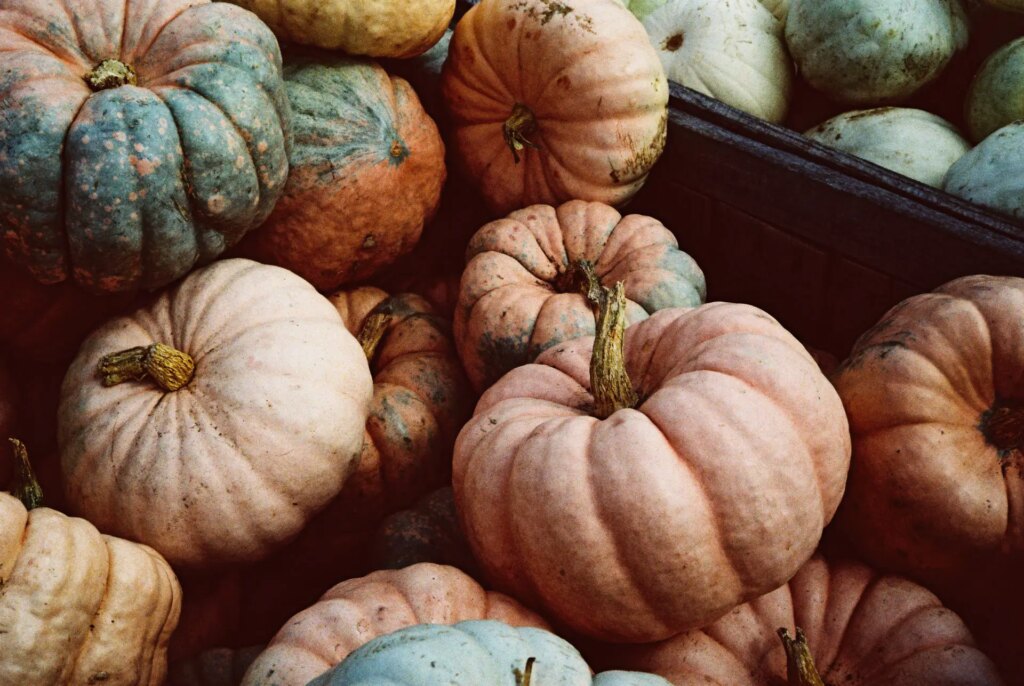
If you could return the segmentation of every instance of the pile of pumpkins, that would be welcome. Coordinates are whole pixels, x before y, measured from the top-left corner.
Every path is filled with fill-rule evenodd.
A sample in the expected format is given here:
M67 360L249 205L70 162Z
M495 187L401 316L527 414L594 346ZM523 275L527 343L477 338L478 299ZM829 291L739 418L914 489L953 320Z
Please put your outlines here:
M993 686L1017 679L991 629L1024 603L1018 584L1024 540L1023 278L977 275L903 301L861 337L842 365L810 351L769 314L749 305L710 301L702 268L679 247L687 228L619 211L642 186L666 143L668 86L656 44L642 22L664 16L660 3L613 0L481 0L448 32L454 1L380 2L145 0L0 0L0 238L0 435L13 437L0 466L0 582L0 684L482 685L859 684ZM719 0L715 13L743 3Z

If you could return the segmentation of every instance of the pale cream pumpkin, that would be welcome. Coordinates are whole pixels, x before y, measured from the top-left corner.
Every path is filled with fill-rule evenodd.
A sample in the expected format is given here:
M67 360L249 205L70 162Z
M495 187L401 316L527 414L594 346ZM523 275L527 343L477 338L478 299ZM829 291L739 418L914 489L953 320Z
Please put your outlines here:
M364 353L328 300L292 272L241 259L219 261L195 273L135 314L110 321L87 339L64 379L58 416L60 452L69 503L102 529L151 544L173 563L192 567L260 559L298 533L308 519L338 494L359 457L373 385ZM136 378L132 365L138 358L165 387ZM131 350L108 367L104 379L97 371L105 355ZM178 384L169 384L168 372L182 372ZM187 356L195 362L191 378L187 378Z

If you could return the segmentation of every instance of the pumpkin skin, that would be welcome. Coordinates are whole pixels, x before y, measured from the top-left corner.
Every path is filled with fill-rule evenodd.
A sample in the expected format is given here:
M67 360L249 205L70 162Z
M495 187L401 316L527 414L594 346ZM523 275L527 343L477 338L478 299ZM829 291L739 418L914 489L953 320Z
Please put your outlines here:
M977 143L998 129L1024 118L1024 88L1020 87L1024 79L1024 38L1018 38L1001 47L987 58L972 81L968 94L965 111L970 138Z
M455 0L349 0L326 3L319 0L231 0L256 13L284 39L295 43L342 51L351 55L406 58L421 54L437 42L449 24L454 14Z
M425 495L413 508L397 512L384 519L376 531L370 553L373 566L378 569L399 569L422 562L429 562L454 566L475 577L479 576L477 566L460 526L451 486L447 486Z
M414 248L426 223L436 212L445 178L444 146L437 128L406 81L388 74L377 64L364 60L307 55L290 58L283 74L293 114L294 145L290 157L291 170L283 196L265 224L247 236L239 247L239 254L266 263L280 265L302 276L323 292L367 277Z
M776 630L782 626L792 634L797 626L803 630L819 673L824 683L851 686L923 685L936 686L999 686L1003 683L991 661L977 649L966 625L929 590L901 577L883 575L862 564L853 562L828 562L817 554L784 586L734 610L706 628L687 632L658 643L640 646L601 646L596 652L602 664L657 673L678 685L699 683L726 686L767 686L787 683L787 660Z
M842 521L860 550L878 565L933 582L987 554L1024 552L1024 519L1020 505L1024 500L1024 461L1020 450L1024 439L1012 423L1024 398L1017 380L1023 375L1024 341L1017 323L1024 312L1024 278L975 276L956 279L929 293L911 297L891 309L876 326L862 336L833 379L849 416L854 454ZM997 419L1005 411L1012 422L1000 431Z
M661 64L640 22L616 0L568 0L554 4L547 0L486 0L468 11L456 27L442 75L443 95L451 115L454 157L497 216L536 203L552 204L576 198L620 205L637 193L665 146L668 88ZM510 150L506 132L512 124L519 134L518 150Z
M811 139L833 148L849 153L936 188L941 188L943 180L950 167L972 148L952 124L940 117L919 109L887 107L842 113L804 133Z
M759 0L674 0L647 15L643 23L664 67L669 80L696 90L769 122L781 123L788 112L793 69L784 41L782 25Z
M952 165L943 181L943 190L966 200L1016 218L1024 217L1024 177L1021 173L1021 163L1024 153L1024 121L1018 121L996 130Z
M851 104L895 103L905 100L939 75L956 51L964 47L967 41L966 18L958 2L947 0L922 0L911 2L899 0L791 0L785 34L789 49L799 71L812 86L838 101Z
M675 236L656 219L639 215L623 216L609 206L597 202L570 201L557 207L538 205L525 208L482 227L469 241L454 322L455 342L472 385L481 392L508 371L529 362L546 349L572 339L594 334L594 314L572 277L572 268L583 259L594 263L596 275L603 284L625 283L628 321L635 322L662 308L700 305L707 295L704 275L691 257L679 249Z
M516 686L524 682L523 674L529 660L535 660L530 669L530 686L671 686L663 679L654 675L623 672L592 678L590 669L577 650L566 641L547 631L531 627L512 627L494 620L462 621L454 625L418 624L374 639L350 654L342 663L310 682L310 686L355 686L387 683L396 686L432 686L443 683L449 686Z
M0 83L0 97L6 104L0 123L0 228L7 256L46 285L70 279L89 290L107 292L155 289L181 277L199 263L210 262L266 218L283 189L287 173L289 110L281 76L281 55L274 35L257 17L232 5L204 0L102 0L87 4L22 0L0 12L0 46L6 68ZM92 92L84 77L111 56L134 68L138 83Z
M249 666L262 651L264 646L250 646L238 649L220 648L208 650L189 660L171 665L168 686L238 686Z
M352 652L374 638L417 624L451 624L470 619L496 619L510 625L549 628L545 621L507 596L485 590L469 576L452 567L423 563L400 570L380 570L361 578L344 581L332 588L314 605L293 617L278 633L249 669L243 681L243 686L302 686L342 661Z
M167 670L167 643L178 621L181 599L180 585L167 562L149 547L102 534L88 522L42 506L29 510L15 497L0 492L0 625L4 630L0 635L0 683L28 686L97 683L125 686L162 684Z
M642 21L652 12L665 4L667 0L621 0L621 4L627 7L636 17Z
M103 529L151 544L175 565L196 568L234 561L256 561L291 538L341 490L359 455L372 389L364 354L329 302L302 279L285 270L240 259L219 261L197 272L132 316L111 320L86 340L64 379L58 416L59 445L69 504ZM145 381L104 388L96 371L104 354L163 341L191 355L197 367L187 386L169 393Z
M576 339L544 352L534 363L514 369L484 394L456 442L452 486L466 536L487 577L497 586L585 636L616 642L651 642L713 621L739 604L780 586L811 556L842 495L850 456L849 433L839 398L804 347L771 317L752 306L713 303L696 308L663 310L625 330L624 365L641 404L598 421L594 416L589 371L593 338Z

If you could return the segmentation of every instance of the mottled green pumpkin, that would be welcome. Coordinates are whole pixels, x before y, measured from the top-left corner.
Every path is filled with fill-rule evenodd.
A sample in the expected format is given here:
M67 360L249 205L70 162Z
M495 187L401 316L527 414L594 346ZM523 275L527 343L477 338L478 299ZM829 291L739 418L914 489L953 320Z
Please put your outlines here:
M969 91L965 111L970 138L977 144L997 129L1024 118L1024 36L1008 43L988 57L974 78Z
M1024 218L1024 121L1017 121L996 130L952 165L943 182L943 189L947 192L972 202L1019 219Z
M51 0L18 0L0 4L0 104L0 232L6 254L44 284L72 279L90 290L108 292L158 288L182 276L198 264L214 259L267 217L283 188L287 173L289 107L281 78L281 57L275 36L255 15L232 5L201 0Z
M481 577L479 569L460 524L451 486L446 486L426 495L411 508L396 512L384 519L375 533L370 552L372 566L377 569L399 569L422 562L428 562L456 567L477 578Z

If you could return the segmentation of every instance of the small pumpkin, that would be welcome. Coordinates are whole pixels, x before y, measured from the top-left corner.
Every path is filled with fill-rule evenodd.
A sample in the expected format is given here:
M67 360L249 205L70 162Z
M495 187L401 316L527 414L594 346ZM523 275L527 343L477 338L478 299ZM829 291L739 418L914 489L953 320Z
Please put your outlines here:
M545 630L531 627L512 627L494 620L461 621L453 625L418 624L375 638L352 653L338 665L310 682L310 686L355 686L386 683L398 686L432 686L442 683L451 686L514 686L521 684L538 686L671 686L665 679L652 675L621 671L592 677L590 669L577 650L563 639Z
M710 623L737 605L772 590L792 576L813 553L842 496L850 454L849 432L839 397L802 345L766 313L751 306L723 303L663 310L626 329L625 298L621 284L602 293L596 338L580 338L547 350L533 363L516 368L485 392L455 445L453 487L463 528L482 569L496 587L540 609L582 635L609 641L648 642Z
M172 664L167 686L238 686L248 668L263 649L263 646L249 646L241 649L218 648L205 651L191 659Z
M468 11L456 27L442 75L443 96L451 114L454 156L494 213L500 215L535 203L556 203L576 198L620 205L637 193L665 146L668 88L663 69L641 23L616 0L485 0Z
M1024 175L1021 170L1021 164L1024 159L1024 121L1017 121L996 130L952 165L943 181L943 190L963 199L1016 218L1024 217Z
M160 686L167 672L167 643L178 622L182 592L172 569L160 555L147 546L102 534L86 520L68 516L42 505L42 494L33 478L24 446L13 439L18 476L13 495L0 492L0 628L0 683L26 685L105 683L115 686Z
M284 187L288 171L289 108L281 78L281 56L275 36L257 17L230 4L203 0L99 0L90 3L29 0L0 11L0 49L6 67L0 85L5 114L0 120L0 233L7 256L45 285L72 279L90 291L111 292L158 288L183 276L197 264L213 260L266 218Z
M359 457L373 385L363 352L330 303L303 280L289 271L241 259L222 260L198 271L133 315L111 320L88 338L64 378L58 415L59 445L68 499L72 507L103 529L151 544L174 564L195 568L230 562L258 560L291 538L340 491Z
M656 219L640 215L623 216L610 206L574 199L557 207L537 205L518 210L479 229L469 242L454 321L455 342L470 380L479 392L488 387L508 371L535 359L540 353L563 342L594 333L594 314L580 287L588 282L583 266L589 262L598 281L605 286L623 280L627 299L627 318L632 324L664 308L700 306L706 296L705 277L696 262L679 248L675 236Z
M415 624L451 624L470 619L496 619L513 626L529 626L548 628L545 621L503 594L486 591L470 577L455 568L422 562L401 570L380 570L361 578L344 581L332 588L314 605L296 615L283 627L249 669L243 681L243 686L302 686L340 662L356 649L377 637Z
M968 130L973 141L979 143L996 130L1024 118L1024 89L1021 85L1024 81L1024 37L1014 40L1001 47L986 59L972 81L967 98L965 111ZM1024 3L1019 10L1024 12Z
M451 487L447 486L430 493L420 499L413 508L397 512L384 519L376 531L370 553L373 566L379 569L400 569L421 562L429 562L454 566L473 576L478 576L477 564L461 529Z
M302 276L323 292L370 276L416 246L424 226L437 210L445 177L444 146L437 128L404 78L392 77L373 61L308 54L290 55L283 74L293 114L294 145L290 157L291 170L284 193L268 220L241 243L237 254L266 263L280 265Z

